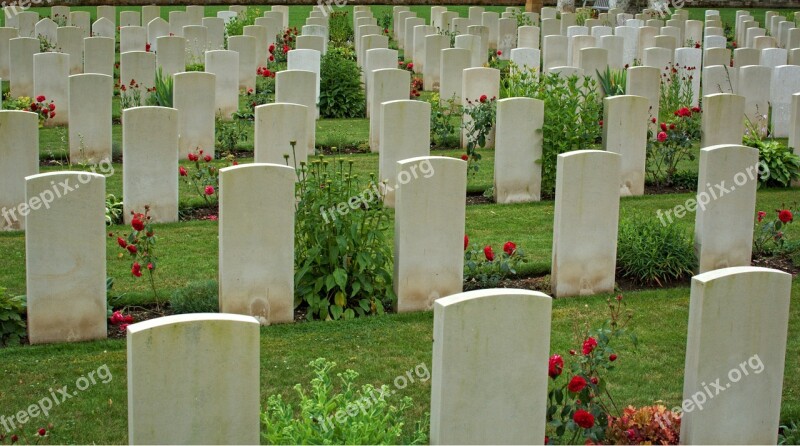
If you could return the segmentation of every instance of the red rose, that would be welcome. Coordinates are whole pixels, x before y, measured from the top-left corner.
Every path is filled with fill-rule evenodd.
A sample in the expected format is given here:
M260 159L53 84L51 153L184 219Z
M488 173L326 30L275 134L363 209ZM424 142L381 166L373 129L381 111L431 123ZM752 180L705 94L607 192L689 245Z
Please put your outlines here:
M502 51L498 50L497 52L497 56L502 56L503 52L502 54Z
M199 158L198 155L194 154L195 153L191 153L189 154L188 155L188 159L191 161L198 161Z
M47 99L46 98L44 95L40 95L36 97L36 101L39 102L43 102Z
M288 53L289 52L291 48L287 45L284 45L283 47L283 51L284 53Z
M655 124L657 121L655 117L653 117L652 119L651 117L651 122Z
M667 139L668 138L666 133L662 131L657 136L657 140L662 143L666 141Z
M787 209L783 210L780 210L778 214L778 218L782 223L786 224L793 221L793 215L791 211Z
M151 271L155 268L152 262L150 262L149 264L148 262L147 269Z
M676 127L676 125L674 124L670 124L670 127L669 125L670 130L674 130Z
M594 416L590 413L582 409L578 409L575 413L573 417L573 421L580 427L586 429L591 428L594 424Z
M274 55L270 55L269 57L269 61L273 61L275 60Z
M119 311L114 311L111 318L110 319L111 323L115 325L122 321L123 317Z
M19 438L18 435L14 434L11 436L11 440L12 444L17 442Z
M584 355L589 355L594 349L597 345L597 341L592 337L588 337L584 342L582 347L582 351Z
M516 246L513 242L509 241L504 244L503 250L506 253L510 256L516 251Z
M127 315L122 318L122 322L127 323L133 323L134 321L133 316L129 315Z
M553 354L549 359L549 364L548 373L551 378L555 379L561 374L563 370L564 364L563 358L557 354Z
M598 378L596 377L592 377L590 380L592 384L597 385L599 382Z
M480 96L479 100L481 103L485 103L487 100L488 99L486 95L481 95L483 96Z
M138 251L136 245L129 245L125 248L132 254L136 254Z
M274 53L275 49L275 45L273 44L271 44L268 49L269 53Z
M205 187L205 191L204 191L206 195L213 195L215 192L215 190L213 186L209 185Z
M697 43L695 43L695 48L699 49L701 47L699 42Z
M37 112L38 106L36 103L32 103L30 107L31 111L35 112L36 110Z
M467 154L463 154L461 157L462 160L464 161L468 161L469 157Z
M466 250L469 244L469 239L467 235L465 233L464 240L464 250Z
M141 277L142 273L141 272L141 267L139 263L138 262L134 262L134 263L131 270L132 274L136 277Z
M209 155L205 155L204 157L204 161L206 162L210 162L212 159L213 158Z
M699 107L695 106L696 107L692 107L691 111L694 113L698 113L702 111L701 110Z
M691 116L691 112L689 108L685 107L682 108L677 111L679 117L686 117Z
M484 254L487 260L491 262L492 261L494 260L494 254L492 250L491 246L487 245L484 249Z
M766 212L762 211L758 211L757 216L757 221L760 222L764 219L763 218L768 214Z
M55 117L55 112L50 112L49 114L49 118L51 119Z
M120 333L121 332L125 332L129 324L125 323L124 323L119 326Z
M569 391L574 393L578 393L585 388L587 384L586 380L583 377L575 375L570 381L567 386Z
M118 237L117 242L121 248L122 247L123 249L127 248L127 243L122 237Z
M187 170L182 166L179 166L179 172L180 176L187 176L188 174Z
M39 436L45 436L46 434L46 429L42 428L40 428L37 433L38 433Z
M609 357L609 361L613 362L614 361L617 359L617 355L615 354L611 354Z
M238 161L234 160L232 164L233 166L237 166L239 164Z
M384 34L388 34L389 33L389 29L387 28L388 29L384 29Z
M144 224L141 219L141 215L140 214L136 216L135 215L131 222L132 228L137 231L142 231L144 228Z
M151 46L151 44L150 43L146 43L146 44L145 48L146 52L150 52Z
M666 132L667 130L667 124L662 122L660 126L661 130Z

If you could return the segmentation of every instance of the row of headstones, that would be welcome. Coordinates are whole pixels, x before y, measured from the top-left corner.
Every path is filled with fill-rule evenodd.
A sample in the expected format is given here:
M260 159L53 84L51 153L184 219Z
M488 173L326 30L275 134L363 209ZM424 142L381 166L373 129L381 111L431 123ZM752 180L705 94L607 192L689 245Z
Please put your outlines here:
M27 285L30 342L34 343L72 341L105 337L105 178L94 173L62 172L28 176L25 180ZM429 104L406 100L382 104L385 114L394 121L384 126L383 135L398 134L395 156L423 155L395 161L395 175L386 185L394 188L395 226L395 290L399 312L429 310L437 299L461 292L463 283L463 240L465 215L466 163L458 159L426 156L425 138L414 138L420 110ZM284 165L259 163L222 169L220 184L220 310L257 316L262 323L291 322L293 305L294 169ZM553 294L557 297L612 292L614 288L621 173L624 154L607 151L577 151L558 156L551 281ZM753 222L739 217L755 211L758 149L724 143L701 149L695 239L700 272L750 264ZM134 210L139 189L177 195L177 150L169 163L159 151L168 137L173 147L177 144L177 110L157 107L126 109L126 119L132 126L149 130L134 136L122 130L127 152L123 175L126 210ZM303 105L273 104L258 107L257 127L263 119L272 125L290 128L302 122ZM497 114L510 126L526 112L539 115L540 126L543 104L528 97L503 100ZM26 112L0 112L0 117L18 132L35 132L35 120ZM705 98L713 110L743 109L743 98L730 95L716 95ZM608 108L640 112L645 99L626 96L608 99ZM326 220L334 220L353 203L324 210ZM81 231L73 237L59 236L65 220ZM510 159L532 158L523 141L517 141L521 154L508 154ZM716 195L716 185L735 182L736 192ZM379 191L369 190L358 195L363 202L378 199ZM150 204L154 218L164 220L164 209ZM251 223L268 221L271 231L264 233ZM608 125L616 126L628 121L621 112ZM271 190L254 201L250 191ZM288 139L303 135L301 127L295 134L279 135ZM51 323L52 314L58 314L59 324ZM742 130L728 124L730 134ZM390 161L382 155L382 168ZM622 145L622 133L614 140Z
M455 294L434 302L430 429L430 444L541 444L545 436L552 309L552 299L545 294L525 290L495 289ZM694 276L691 287L680 437L682 444L740 443L745 444L775 444L778 435L791 293L791 274L764 268L742 267L722 269ZM131 325L127 328L128 410L128 439L131 444L178 443L256 444L260 437L260 333L258 321L248 316L201 314L165 317ZM326 430L345 419L317 420ZM716 394L709 390L708 383L717 383ZM197 404L193 402L213 400L213 404Z

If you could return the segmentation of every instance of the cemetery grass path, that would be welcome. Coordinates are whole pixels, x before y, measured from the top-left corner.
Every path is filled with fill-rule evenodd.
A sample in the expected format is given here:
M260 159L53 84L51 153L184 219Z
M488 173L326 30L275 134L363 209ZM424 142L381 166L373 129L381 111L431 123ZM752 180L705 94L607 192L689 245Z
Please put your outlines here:
M0 415L12 415L49 394L49 388L57 389L67 384L74 391L76 379L106 364L114 377L107 385L99 383L53 409L46 420L36 419L25 426L27 435L50 422L55 426L45 443L97 443L120 444L127 442L126 350L124 340L70 344L31 346L0 349ZM312 375L305 364L317 357L325 357L338 363L337 372L350 367L361 374L357 384L392 385L394 378L424 362L430 371L432 328L432 312L392 315L332 323L319 322L263 327L261 337L261 396L263 405L270 394L282 393L285 399L297 403L296 393L290 388L297 383L307 384ZM671 408L680 403L681 398L688 312L688 287L625 293L624 300L635 315L632 325L639 338L639 349L633 350L628 344L620 344L618 368L606 378L618 405L645 405L661 402ZM596 328L606 317L606 299L614 296L602 296L554 300L551 352L561 354L569 360L568 349L580 347L573 337L573 327L587 324ZM800 282L794 281L793 288L781 417L782 421L800 419L800 378L794 373L800 366ZM410 384L398 394L415 399L409 422L419 420L429 410L430 381Z

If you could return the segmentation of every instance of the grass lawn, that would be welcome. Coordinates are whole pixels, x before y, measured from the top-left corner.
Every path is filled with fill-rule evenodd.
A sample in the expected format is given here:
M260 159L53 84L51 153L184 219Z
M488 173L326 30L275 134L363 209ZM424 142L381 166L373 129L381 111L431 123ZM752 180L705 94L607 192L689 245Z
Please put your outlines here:
M24 433L31 439L35 430L51 422L54 426L45 443L127 443L126 345L123 339L69 344L0 348L0 416L11 416L66 385L73 391L77 379L107 365L113 377L107 384L98 383L51 410L49 417L36 419L24 426ZM281 392L288 401L297 401L292 385L309 381L312 372L305 365L314 358L325 357L338 363L337 372L350 367L361 374L357 384L391 385L395 378L423 363L430 369L432 338L432 312L395 314L350 321L301 323L261 328L261 400L264 405L269 395ZM618 406L662 403L671 408L681 403L690 288L683 284L676 287L625 292L624 300L634 313L632 326L639 338L639 348L621 344L617 369L606 378ZM526 252L529 261L519 270L523 276L545 276L550 272L552 249L553 201L512 205L480 204L466 207L466 232L474 245L492 244L496 252L510 239ZM218 278L218 225L214 220L157 225L159 268L157 283L162 299L191 282ZM553 300L551 351L569 359L568 350L580 347L575 338L575 327L596 327L607 318L607 295ZM781 421L800 420L800 379L795 372L800 368L800 278L793 282L781 417ZM136 305L153 301L147 281L131 277L128 257L121 257L115 236L128 232L128 227L111 226L106 253L109 277L115 278L114 295L122 295L121 304ZM25 233L0 233L0 286L13 295L25 294ZM317 123L317 143L325 147L366 148L369 135L369 121L365 119L322 120ZM621 199L620 220L635 222L657 218L658 213L682 204L694 194L665 194ZM78 168L67 163L68 143L64 127L40 130L40 157L56 162L41 168L42 173ZM411 396L414 400L410 424L424 417L430 406L430 381L413 383L391 398ZM800 189L760 189L756 209L770 211L798 201ZM469 177L468 193L480 194L493 186L493 151L486 150L478 174ZM354 170L363 178L378 170L378 154L358 153L341 156L354 161ZM180 182L180 208L196 207L203 202L187 183ZM122 164L114 164L114 174L106 178L107 192L122 197ZM253 123L244 123L248 139L237 147L245 152L239 163L252 162ZM300 26L312 7L291 7L290 25ZM695 223L692 213L673 223L691 235ZM121 153L121 126L113 125L114 153ZM732 24L736 8L720 9L723 21ZM433 150L432 155L460 157L462 150ZM800 238L800 225L794 223L786 231L788 238ZM372 6L375 17L391 12L391 6ZM703 9L690 8L690 18L703 20ZM428 21L430 7L411 7ZM697 160L681 164L682 170L697 171ZM751 14L762 22L766 9L750 9ZM467 17L467 6L447 8ZM206 6L207 16L228 7ZM165 19L171 10L184 10L173 6L160 8ZM49 8L32 8L43 16L49 14ZM75 7L71 10L89 10L95 16L95 7ZM64 238L77 229L65 225ZM390 226L387 243L393 243L393 230ZM119 115L119 103L115 97L114 115ZM490 11L502 11L505 7L486 7ZM182 159L181 164L189 169L192 163ZM140 7L117 7L118 12ZM744 360L755 352L742 352ZM213 161L222 168L224 161Z

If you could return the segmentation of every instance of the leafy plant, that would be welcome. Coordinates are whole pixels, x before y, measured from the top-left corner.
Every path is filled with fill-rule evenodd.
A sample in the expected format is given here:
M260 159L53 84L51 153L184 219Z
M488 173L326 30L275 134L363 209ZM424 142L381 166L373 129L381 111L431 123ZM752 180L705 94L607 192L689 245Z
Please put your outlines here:
M611 97L626 94L626 86L627 70L614 70L607 66L604 72L597 71L600 85L603 90L606 97Z
M113 194L107 194L106 198L105 217L106 225L121 224L123 220L122 216L123 210L123 201L119 199Z
M700 137L701 115L701 109L697 107L693 108L683 107L674 111L667 120L660 123L660 128L654 140L652 130L648 130L646 173L649 180L657 185L673 185L675 176L678 172L678 166L682 161L695 159L693 142Z
M490 244L481 249L476 245L468 247L468 237L465 235L464 269L464 282L475 282L479 288L489 288L496 287L503 278L509 277L517 274L517 268L526 261L524 252L513 243L509 241L504 244L502 252L495 254Z
M152 93L147 99L147 104L152 106L171 107L173 106L173 77L168 75L165 76L161 67L159 67L156 73L154 89Z
M629 444L633 445L666 444L679 444L680 428L681 420L680 416L669 410L663 404L638 408L631 406L626 407L621 417L611 417L606 434L606 441L610 444Z
M214 313L219 311L218 283L213 280L203 281L191 282L184 287L174 291L170 299L170 306L175 314L202 313Z
M51 52L55 50L55 44L51 41L50 41L48 37L42 34L38 34L37 37L39 41L40 45L40 53Z
M543 100L545 113L542 131L543 135L542 178L542 193L553 193L555 186L555 179L557 156L562 153L590 148L600 140L602 133L599 123L602 118L602 102L598 93L596 82L590 77L577 76L563 77L556 73L540 74L536 75L527 70L515 70L501 81L501 97L529 97Z
M459 142L459 135L456 131L461 127L453 121L460 119L463 112L461 105L458 102L455 95L447 99L443 105L439 93L433 93L428 100L431 105L431 140L437 147L448 148L454 148L458 146Z
M353 27L351 26L352 20L350 19L349 12L344 10L330 12L328 21L329 37L329 45L335 47L353 47L354 33Z
M336 375L341 382L341 389L337 394L334 388L332 370L337 364L319 357L307 365L314 370L314 377L310 382L310 387L305 389L299 384L293 386L300 399L297 410L279 394L269 396L266 410L261 416L265 429L262 435L267 444L427 444L427 416L417 425L412 433L406 434L403 428L407 423L406 414L413 405L411 397L403 397L396 406L387 401L391 392L386 384L378 388L370 384L362 385L359 390L354 383L360 374L350 369ZM346 422L337 421L345 414Z
M609 374L616 368L615 363L618 357L613 346L618 339L626 336L635 348L637 341L636 335L627 327L633 316L629 310L626 311L621 294L615 300L607 299L610 318L598 329L581 328L576 322L575 331L577 350L570 350L569 372L564 375L565 361L561 355L555 354L549 358L548 373L552 381L548 395L548 402L546 416L549 425L555 434L547 439L547 444L564 444L603 443L610 418L614 417L614 412L619 412L607 386ZM562 376L566 376L564 381L558 380Z
M53 100L48 101L44 95L38 95L35 99L35 101L31 101L28 111L38 114L39 126L41 127L50 119L54 118L56 114L56 107Z
M24 318L25 310L24 306L20 300L11 297L6 294L5 288L0 287L0 347L18 345L26 335L26 323Z
M146 89L143 91L139 84L133 79L131 79L129 85L121 84L119 88L119 94L121 110L140 106L142 103L142 98L144 93L144 102L147 103L150 92L151 91Z
M780 430L778 438L778 445L795 445L800 444L800 425L795 421L791 422L780 426L779 430Z
M305 302L308 306L307 319L337 319L383 313L385 306L391 305L396 299L392 287L392 252L386 238L386 231L391 221L389 214L383 207L379 187L374 174L365 182L352 172L353 162L336 157L331 161L321 156L295 167L298 171L295 252L296 265L295 270L296 303ZM296 143L291 141L293 154Z
M239 13L239 15L227 23L225 27L226 35L227 37L243 35L243 27L254 25L256 18L263 17L260 8L255 8L247 7L243 13Z
M663 122L667 121L674 110L678 110L682 108L688 108L692 106L693 98L692 82L694 67L682 67L678 64L670 64L668 72L662 74L660 90L660 113L659 120Z
M671 282L692 276L696 261L692 239L679 226L662 224L659 220L650 218L646 219L638 218L634 219L624 219L620 221L617 251L617 268L621 276L644 285L653 285L662 287Z
M773 128L770 124L771 111L766 115L760 115L754 124L748 117L746 123L746 130L743 140L744 145L758 149L760 170L763 168L764 172L759 177L759 187L768 186L789 187L793 181L800 180L800 157L790 148L770 136Z
M186 65L186 72L198 71L200 72L205 71L205 68L204 63L190 63Z
M219 195L219 168L210 162L214 159L211 155L205 154L202 149L198 148L188 155L188 160L194 163L193 171L189 171L184 166L179 166L179 175L185 179L186 181L205 202L207 207L212 207L218 203ZM226 159L229 163L222 167L238 164L233 155L228 155Z
M341 52L330 50L322 58L320 76L320 117L337 119L346 118L360 118L365 116L365 102L364 91L360 80L361 70L355 61L343 56Z
M248 133L240 120L226 121L218 118L215 122L216 129L215 132L217 143L216 147L222 151L226 151L230 152L236 150L238 143L248 140Z
M486 147L487 143L495 124L496 116L496 97L488 98L487 95L482 95L473 102L471 99L466 100L468 104L463 110L462 126L465 130L466 139L467 141L466 154L469 165L468 171L472 170L475 174L479 169L479 162L482 157L478 150Z

